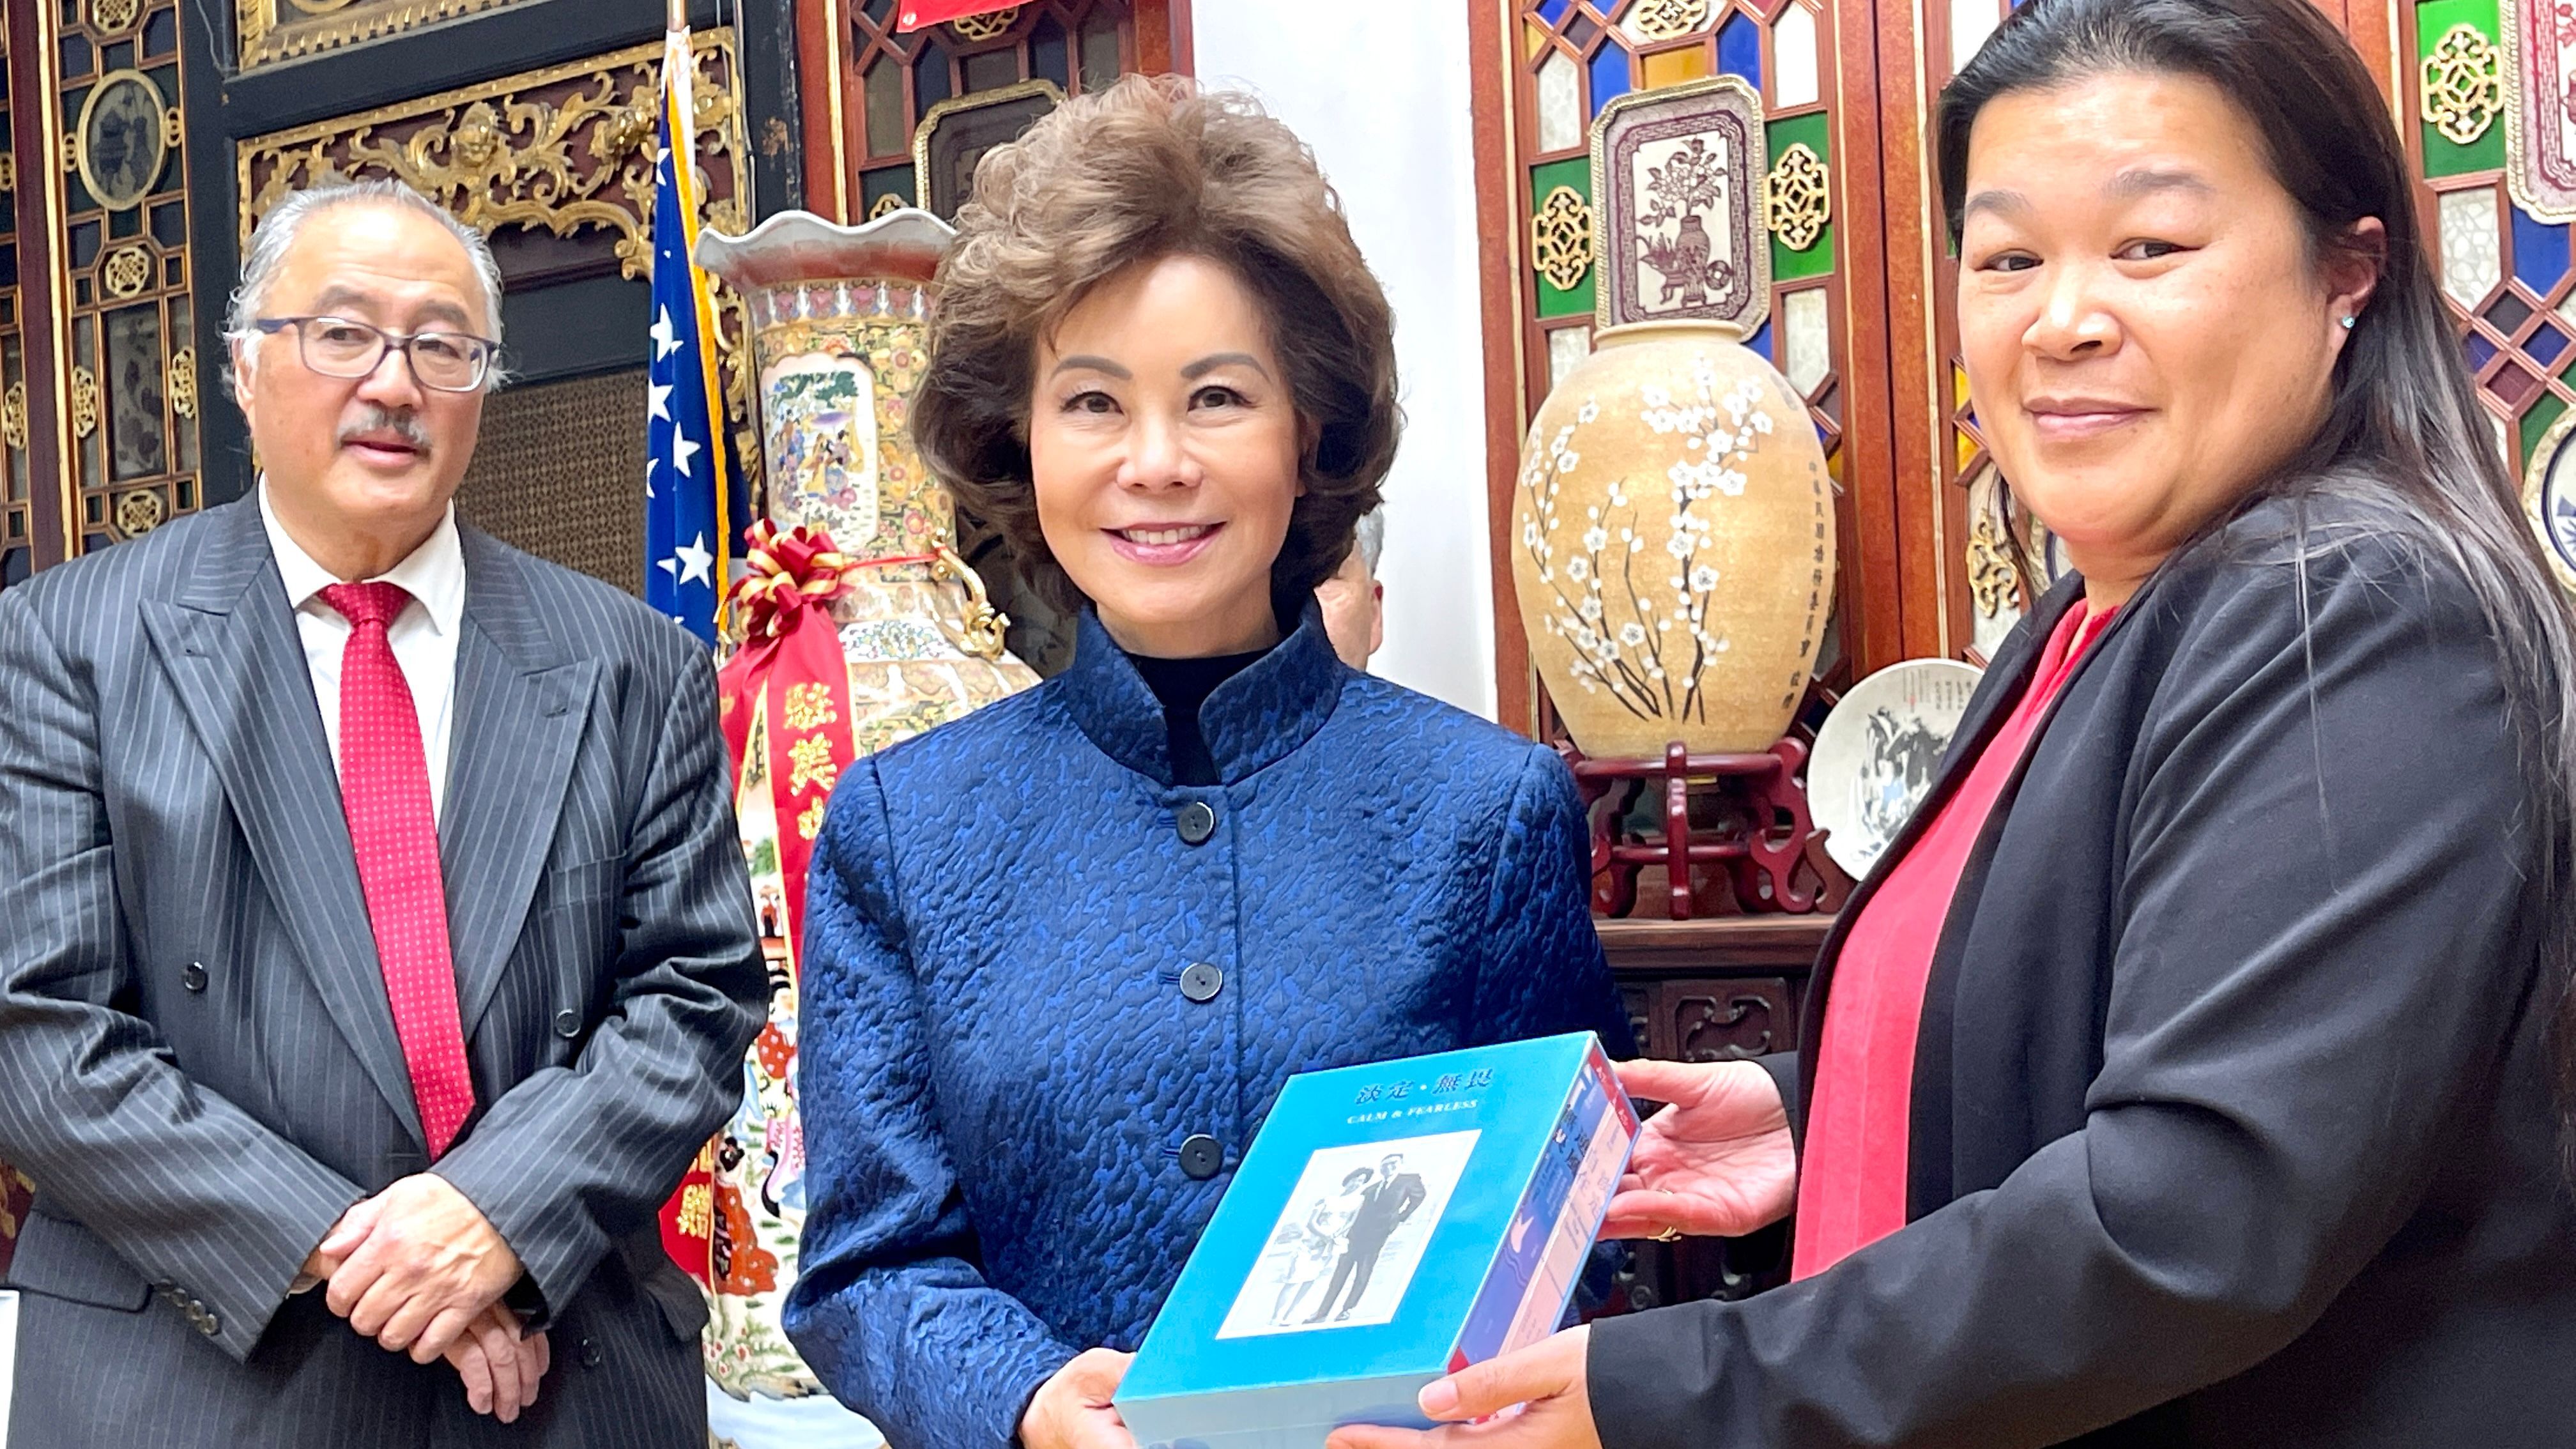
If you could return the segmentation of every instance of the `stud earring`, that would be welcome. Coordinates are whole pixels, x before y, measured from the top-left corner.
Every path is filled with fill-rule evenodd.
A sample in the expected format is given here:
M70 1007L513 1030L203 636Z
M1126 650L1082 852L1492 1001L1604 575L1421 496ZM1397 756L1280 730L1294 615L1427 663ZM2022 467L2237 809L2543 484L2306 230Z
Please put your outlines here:
M2347 315L2340 319L2341 325L2347 332L2357 327L2357 316Z

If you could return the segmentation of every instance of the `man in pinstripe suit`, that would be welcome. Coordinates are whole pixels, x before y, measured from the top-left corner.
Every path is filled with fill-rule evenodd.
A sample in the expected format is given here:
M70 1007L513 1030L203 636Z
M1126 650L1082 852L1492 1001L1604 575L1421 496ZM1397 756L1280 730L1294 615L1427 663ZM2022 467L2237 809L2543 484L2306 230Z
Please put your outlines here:
M47 573L0 599L0 1152L39 1184L9 1275L23 1297L13 1449L532 1444L704 1449L699 1293L661 1254L654 1211L735 1097L734 1074L765 1007L765 975L728 790L710 663L688 636L628 597L457 526L450 501L472 450L498 329L498 276L480 239L413 194L384 186L305 193L272 212L255 238L233 314L235 388L266 470L259 495Z

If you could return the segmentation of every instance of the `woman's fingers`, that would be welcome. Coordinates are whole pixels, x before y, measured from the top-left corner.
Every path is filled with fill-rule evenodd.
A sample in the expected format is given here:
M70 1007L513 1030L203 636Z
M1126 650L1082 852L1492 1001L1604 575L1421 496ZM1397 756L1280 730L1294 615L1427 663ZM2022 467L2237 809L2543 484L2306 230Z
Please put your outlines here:
M1613 1064L1625 1092L1632 1097L1672 1103L1696 1102L1736 1063L1686 1063L1640 1058Z

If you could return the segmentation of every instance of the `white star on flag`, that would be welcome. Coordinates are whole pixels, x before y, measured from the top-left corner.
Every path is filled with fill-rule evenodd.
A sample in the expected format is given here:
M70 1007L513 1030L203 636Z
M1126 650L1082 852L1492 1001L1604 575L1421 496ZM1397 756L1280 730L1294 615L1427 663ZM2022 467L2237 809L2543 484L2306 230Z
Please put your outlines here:
M684 437L675 437L673 448L675 470L684 478L693 476L690 464L691 457L702 450L702 445Z
M712 583L711 569L714 555L706 546L707 536L701 531L693 544L675 549L674 557L661 560L658 565L667 572L673 573L681 584L697 581Z
M656 347L656 360L667 358L680 347L668 308L661 309L657 320L649 331Z
M648 382L648 398L649 416L654 419L670 420L672 416L668 409L669 398L675 390L674 386Z

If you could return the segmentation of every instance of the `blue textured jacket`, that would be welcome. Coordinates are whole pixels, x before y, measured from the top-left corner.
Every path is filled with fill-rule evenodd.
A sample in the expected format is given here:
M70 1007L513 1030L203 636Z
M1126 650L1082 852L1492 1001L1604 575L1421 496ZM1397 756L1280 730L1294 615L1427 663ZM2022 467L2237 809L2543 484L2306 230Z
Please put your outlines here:
M1286 642L1216 689L1200 716L1222 785L1173 787L1161 706L1127 658L1086 614L1074 664L1062 677L854 765L833 798L808 887L799 1077L811 1199L785 1327L822 1381L903 1449L1002 1449L1036 1389L1081 1348L1137 1346L1284 1081L1294 1073L1586 1028L1625 1056L1630 1036L1587 908L1587 841L1571 777L1552 751L1339 663L1312 610Z

